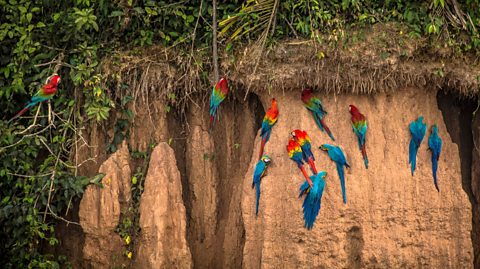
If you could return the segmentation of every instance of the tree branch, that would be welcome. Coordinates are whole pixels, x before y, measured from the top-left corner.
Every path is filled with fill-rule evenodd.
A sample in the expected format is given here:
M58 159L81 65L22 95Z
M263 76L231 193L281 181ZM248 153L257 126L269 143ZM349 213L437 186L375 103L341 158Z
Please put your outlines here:
M217 13L216 15L217 7L217 1L213 0L213 15L212 13L213 19L213 23L212 27L213 35L212 45L213 51L213 57L214 77L215 83L219 81L220 77L219 79L218 60L217 40Z

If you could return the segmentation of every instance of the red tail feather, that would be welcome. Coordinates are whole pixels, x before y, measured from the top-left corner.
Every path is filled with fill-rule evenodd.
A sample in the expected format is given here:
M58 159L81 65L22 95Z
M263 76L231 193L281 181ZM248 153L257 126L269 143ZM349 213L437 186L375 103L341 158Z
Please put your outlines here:
M25 113L27 110L28 112L28 109L30 108L26 107L24 108L18 112L15 116L14 116L9 120L11 121L19 117Z
M309 161L309 164L313 171L315 175L318 173L316 168L315 165L315 164L312 158L309 158L308 163Z
M305 178L311 187L313 186L313 184L308 175L308 174L303 165L300 165L299 167L303 174Z
M363 158L365 159L369 158L367 156L365 144L363 146L362 144L361 150Z
M262 139L261 144L259 156L259 161L263 155L264 148L266 141L266 136Z
M212 114L210 117L210 130L214 129L213 128L213 126L215 118Z
M325 131L333 141L335 141L334 137L329 128L324 121L324 119L321 119L320 122Z

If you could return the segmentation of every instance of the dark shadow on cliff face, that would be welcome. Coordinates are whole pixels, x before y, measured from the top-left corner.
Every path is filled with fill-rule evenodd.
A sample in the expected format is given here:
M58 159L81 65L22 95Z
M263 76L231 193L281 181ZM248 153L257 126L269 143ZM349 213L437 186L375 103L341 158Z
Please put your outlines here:
M437 100L438 106L442 113L448 131L454 143L458 145L460 153L461 164L462 184L463 189L467 194L472 205L472 243L474 251L474 263L476 269L480 269L480 221L479 206L473 194L472 185L472 174L473 160L472 150L474 147L473 141L472 126L473 113L477 107L477 101L474 99L466 99L450 92L439 91L437 95Z

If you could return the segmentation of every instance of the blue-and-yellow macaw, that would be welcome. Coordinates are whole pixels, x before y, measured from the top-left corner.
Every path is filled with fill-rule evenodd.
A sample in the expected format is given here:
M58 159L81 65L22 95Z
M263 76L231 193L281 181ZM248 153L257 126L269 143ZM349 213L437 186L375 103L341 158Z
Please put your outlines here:
M270 157L266 155L263 155L256 165L254 171L252 186L252 188L256 188L256 214L258 217L258 211L260 195L260 185L262 177L266 175L267 168L271 161Z
M437 175L438 162L442 147L442 140L440 137L439 138L437 125L433 125L431 134L428 140L429 150L430 150L432 154L431 158L432 164L432 172L434 180L434 184L438 192L440 190L439 189L437 181Z
M307 180L301 185L300 189L300 193L299 197L306 194L303 204L303 211L304 215L305 227L310 230L313 226L321 207L321 200L322 196L326 183L324 178L327 173L322 171L309 177L313 184L312 188Z
M411 173L413 177L414 173L414 172L416 168L416 158L418 150L424 138L426 131L426 125L423 121L423 116L421 116L415 121L411 122L409 127L412 137L410 141L409 148L409 162L411 165Z
M330 158L330 159L336 163L337 170L340 180L342 192L343 201L345 204L347 200L346 195L345 178L343 165L350 169L350 165L349 165L343 152L338 146L335 146L327 144L324 144L319 147L322 150L327 151Z

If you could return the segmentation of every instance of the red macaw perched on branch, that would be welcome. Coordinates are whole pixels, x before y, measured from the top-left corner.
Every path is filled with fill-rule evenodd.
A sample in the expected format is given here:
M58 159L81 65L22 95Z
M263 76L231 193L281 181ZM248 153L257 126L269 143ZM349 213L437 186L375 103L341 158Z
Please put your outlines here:
M212 90L212 92L210 100L210 132L213 128L217 112L217 110L221 102L225 99L228 92L229 91L227 81L225 78L221 78Z
M287 151L289 155L290 159L291 159L296 163L298 167L301 171L310 186L313 186L313 184L305 169L303 161L303 155L302 150L299 144L292 138L290 138L290 139L287 146Z
M60 82L60 76L58 76L55 72L52 76L48 77L45 83L37 92L31 99L23 109L19 111L16 115L11 118L10 121L11 121L19 117L24 114L27 110L39 103L45 101L49 100L53 97L57 90L58 85Z
M259 160L262 158L265 144L269 140L273 125L277 122L278 117L279 113L277 105L277 102L274 97L271 102L271 106L267 111L263 119L261 130L260 137L262 137L261 146L259 156Z
M321 102L318 98L314 97L311 89L307 88L302 91L301 98L305 105L307 109L311 111L315 121L319 128L322 132L325 131L334 142L335 138L326 124L324 120L324 118L327 113L324 109Z
M291 134L292 136L298 143L301 147L303 154L304 161L307 162L315 175L317 174L317 170L314 163L315 159L313 154L311 150L311 140L308 135L306 131L302 131L297 129L298 130L294 130Z

